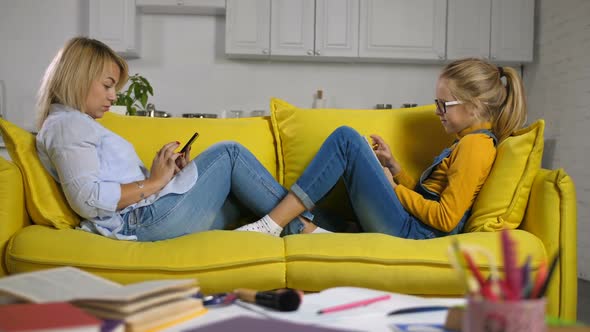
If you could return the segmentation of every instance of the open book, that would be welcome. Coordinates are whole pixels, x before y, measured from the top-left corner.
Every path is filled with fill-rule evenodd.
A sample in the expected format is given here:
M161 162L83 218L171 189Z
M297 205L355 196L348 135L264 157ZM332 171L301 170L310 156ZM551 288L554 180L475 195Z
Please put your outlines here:
M178 279L147 281L126 285L122 285L73 267L57 268L13 275L0 279L0 296L4 297L3 302L22 301L37 303L58 302L69 302L100 318L109 319L124 320L129 330L136 331L154 328L185 317L193 317L205 312L202 300L192 297L200 291L195 279Z

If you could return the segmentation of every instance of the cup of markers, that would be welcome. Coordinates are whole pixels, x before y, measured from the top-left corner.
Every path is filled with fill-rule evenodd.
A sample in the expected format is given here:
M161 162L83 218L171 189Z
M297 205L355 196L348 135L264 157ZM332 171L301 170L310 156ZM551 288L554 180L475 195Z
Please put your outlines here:
M517 262L516 242L510 238L509 232L505 230L500 232L502 253L504 266L504 279L500 278L494 257L488 250L481 247L461 245L455 240L449 250L449 255L451 263L458 273L467 290L467 301L462 323L462 331L472 332L487 331L502 331L506 332L519 331L528 331L543 332L547 330L545 322L546 304L545 294L559 258L559 250L549 265L544 260L539 264L536 274L532 274L531 257L527 256L526 260L520 267ZM475 263L475 256L487 259L489 274L486 278L480 268Z
M492 301L485 299L470 298L467 301L466 308L463 316L462 331L483 332L501 331L506 332L523 332L527 331L542 332L546 331L545 318L545 312L546 302L545 298L535 299L526 299L515 301Z

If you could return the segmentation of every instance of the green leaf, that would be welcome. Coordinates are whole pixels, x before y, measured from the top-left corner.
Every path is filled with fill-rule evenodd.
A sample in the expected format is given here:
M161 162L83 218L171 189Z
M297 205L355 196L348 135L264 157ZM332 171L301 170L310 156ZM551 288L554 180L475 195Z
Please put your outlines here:
M134 91L134 97L136 100L140 98L142 94L141 91L141 87L139 85L135 85L137 86L134 86L133 93Z
M144 95L141 95L141 103L144 109L146 108L148 97L146 94L142 94Z
M146 78L137 73L129 77L129 84L126 90L117 94L116 105L123 105L127 106L127 112L132 115L136 114L138 109L145 110L148 103L148 96L154 94L152 86Z

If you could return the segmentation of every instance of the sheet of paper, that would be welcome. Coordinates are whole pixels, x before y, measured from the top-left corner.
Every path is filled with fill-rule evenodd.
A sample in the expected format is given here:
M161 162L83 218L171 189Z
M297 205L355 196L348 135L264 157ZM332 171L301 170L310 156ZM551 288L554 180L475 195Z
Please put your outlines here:
M441 324L445 321L446 315L446 311L437 311L435 312L429 312L394 316L378 315L342 316L334 320L315 321L309 322L310 319L304 318L308 321L296 321L302 323L313 325L346 329L350 330L380 332L392 332L392 324L423 324L427 323L434 324ZM232 305L210 308L207 314L180 325L165 331L170 332L183 331L192 328L242 315L258 317L270 317L280 319L299 319L297 313L282 313L270 310L267 310L255 305L241 303L242 306ZM465 303L464 299L426 299L434 301L428 304L430 305L438 303L448 305L460 305ZM312 301L313 297L318 297L319 294L306 294L300 309L304 309L309 305L314 305L317 299ZM357 289L359 294L363 296L374 294L397 294L371 290ZM406 296L398 297L400 300ZM343 291L350 288L346 287ZM320 302L323 302L320 297Z
M453 299L427 298L356 287L337 287L328 289L318 293L310 294L306 294L299 309L294 312L281 312L256 305L251 303L239 302L239 305L268 317L310 323L320 323L333 322L341 320L349 320L362 317L381 317L387 319L387 321L396 321L398 317L387 318L387 314L391 311L406 308L421 306L444 305L460 305L464 303L464 299ZM372 298L386 294L391 294L390 299L373 303L369 305L326 314L318 314L319 310L338 305ZM423 317L423 314L407 314L402 317L402 322L413 316ZM426 314L436 316L437 313L441 313L441 320L444 321L446 311L432 312Z

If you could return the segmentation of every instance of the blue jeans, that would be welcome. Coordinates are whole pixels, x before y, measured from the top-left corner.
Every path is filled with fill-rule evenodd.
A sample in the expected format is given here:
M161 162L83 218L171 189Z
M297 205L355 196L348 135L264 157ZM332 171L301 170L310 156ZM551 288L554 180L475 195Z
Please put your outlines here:
M328 193L341 177L344 181L350 201L360 224L365 232L377 232L405 238L422 239L442 236L447 234L426 225L405 210L384 173L383 169L371 148L360 134L350 127L339 127L325 141L316 155L296 183L291 187L291 191L300 199L308 210L312 209L318 201Z
M235 142L223 142L214 145L197 156L192 162L196 163L199 174L197 181L191 189L183 194L169 194L159 199L152 204L129 212L136 214L137 224L127 223L126 234L136 235L139 241L152 241L168 239L192 233L215 229L225 229L227 225L236 219L239 212L238 204L248 207L256 215L261 217L267 214L286 196L287 192L246 148ZM303 224L297 218L290 229L297 233L301 231ZM314 216L306 212L304 216L311 220Z

